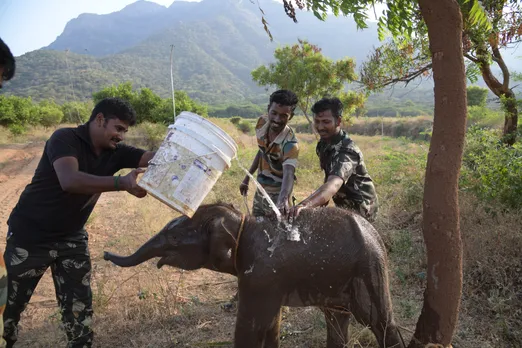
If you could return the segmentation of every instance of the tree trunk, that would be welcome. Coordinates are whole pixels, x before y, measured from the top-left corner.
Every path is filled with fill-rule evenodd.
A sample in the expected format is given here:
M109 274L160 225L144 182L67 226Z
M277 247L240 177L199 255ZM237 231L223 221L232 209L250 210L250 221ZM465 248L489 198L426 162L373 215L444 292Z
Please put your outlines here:
M516 141L518 118L518 111L516 99L514 92L509 87L510 76L509 71L499 51L495 46L491 44L494 59L501 68L503 75L503 84L493 75L489 61L485 58L480 58L478 64L484 81L490 90L499 98L504 109L505 117L502 141L508 145L513 145ZM489 57L486 47L478 51L481 57Z
M512 145L516 142L517 131L518 115L517 101L516 100L515 95L510 89L503 95L506 99L502 101L504 109L505 116L505 120L503 132L503 139L502 139L505 144Z
M439 344L445 347L450 345L457 323L462 287L462 249L459 224L458 191L458 181L464 144L467 114L465 70L462 47L462 18L458 3L454 0L419 0L422 15L427 25L433 64L435 104L433 130L427 162L423 206L423 231L427 252L427 287L425 291L423 308L417 324L415 333L409 347L424 347L427 343Z

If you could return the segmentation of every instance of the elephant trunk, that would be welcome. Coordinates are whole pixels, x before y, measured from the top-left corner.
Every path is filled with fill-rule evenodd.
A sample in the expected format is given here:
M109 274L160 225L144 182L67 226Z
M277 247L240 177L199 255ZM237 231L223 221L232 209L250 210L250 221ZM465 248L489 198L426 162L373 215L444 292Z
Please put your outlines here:
M135 266L155 257L163 256L163 252L165 249L165 236L160 232L140 247L136 252L131 255L127 256L122 256L105 251L104 254L104 260L110 261L119 266L124 267L130 267Z

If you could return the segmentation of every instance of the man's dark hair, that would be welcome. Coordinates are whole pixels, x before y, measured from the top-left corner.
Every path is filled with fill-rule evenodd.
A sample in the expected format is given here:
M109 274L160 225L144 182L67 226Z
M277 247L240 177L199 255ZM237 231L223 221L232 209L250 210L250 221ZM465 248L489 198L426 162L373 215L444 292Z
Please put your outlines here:
M342 117L343 105L339 98L334 97L332 98L323 98L315 103L312 107L311 111L315 114L326 111L326 110L330 110L332 114L336 119Z
M277 104L285 106L290 106L292 110L292 115L298 103L298 98L295 93L289 90L287 90L281 89L274 92L270 95L268 109L270 109L270 107L274 102Z
M116 118L122 121L127 123L131 126L135 125L137 120L136 113L134 109L129 102L123 99L119 98L105 98L96 104L92 112L89 122L93 121L98 113L102 113L106 120Z
M6 81L12 79L15 73L15 59L9 48L1 38L0 41L0 66L4 67L3 75L3 79Z

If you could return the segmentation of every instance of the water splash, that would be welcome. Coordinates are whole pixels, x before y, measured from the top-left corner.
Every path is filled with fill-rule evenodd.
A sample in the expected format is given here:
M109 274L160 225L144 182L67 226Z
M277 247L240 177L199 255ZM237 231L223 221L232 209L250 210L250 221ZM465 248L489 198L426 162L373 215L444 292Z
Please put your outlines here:
M278 208L264 189L255 178L247 169L242 166L239 160L239 155L236 159L240 168L247 174L254 183L263 196L267 201L272 209L275 213L277 217L278 222L282 222L282 216Z
M287 234L287 239L291 241L300 241L301 239L300 233L297 227L293 226L283 219L282 215L277 207L270 197L261 185L251 173L247 169L242 166L238 156L237 155L236 160L239 166L250 178L254 183L263 196L267 201L274 212L275 212L278 222L284 226L283 232ZM267 249L272 255L276 247L277 237L276 241ZM269 238L269 242L271 242L270 237ZM303 238L303 242L306 243Z
M295 241L298 242L301 240L301 236L299 231L297 227L292 227L288 232L287 239L291 241Z

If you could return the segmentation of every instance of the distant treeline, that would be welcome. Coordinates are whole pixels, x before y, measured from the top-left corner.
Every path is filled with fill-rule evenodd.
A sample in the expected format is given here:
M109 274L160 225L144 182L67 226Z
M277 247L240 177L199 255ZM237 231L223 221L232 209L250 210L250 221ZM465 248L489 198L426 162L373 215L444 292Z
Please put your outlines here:
M227 118L237 116L244 118L256 118L266 112L266 108L261 107L260 105L252 104L245 104L241 105L228 105L208 106L208 115L212 117L223 118Z
M0 96L0 126L8 127L13 134L22 134L28 126L39 125L50 127L63 123L72 123L80 124L85 122L89 119L94 105L103 98L110 97L119 97L128 101L136 109L138 123L147 122L168 124L173 122L174 113L172 99L161 98L146 87L139 90L133 90L131 82L115 86L107 87L93 94L92 101L82 102L67 102L60 105L52 100L45 100L35 103L30 97ZM204 117L208 116L207 107L193 100L183 91L175 91L176 114L186 111L192 111Z

